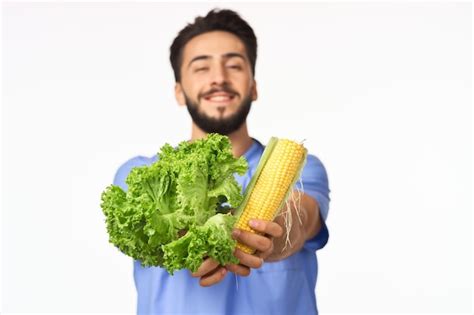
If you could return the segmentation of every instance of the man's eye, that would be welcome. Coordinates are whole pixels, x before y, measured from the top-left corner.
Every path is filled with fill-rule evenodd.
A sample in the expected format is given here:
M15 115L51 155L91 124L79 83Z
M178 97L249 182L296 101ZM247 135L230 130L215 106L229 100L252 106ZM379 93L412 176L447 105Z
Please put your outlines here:
M232 69L240 70L243 68L239 65L229 65L228 67Z
M196 68L195 71L196 72L202 72L208 70L208 67L198 67L200 68Z

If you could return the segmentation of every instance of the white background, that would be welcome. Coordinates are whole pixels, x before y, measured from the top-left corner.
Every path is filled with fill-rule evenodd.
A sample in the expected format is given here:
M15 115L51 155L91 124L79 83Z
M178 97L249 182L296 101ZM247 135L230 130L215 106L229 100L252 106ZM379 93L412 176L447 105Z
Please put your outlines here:
M307 148L324 162L329 174L332 202L329 216L330 242L319 254L320 270L317 291L320 313L471 313L472 288L472 208L471 7L469 3L371 3L229 4L219 5L237 10L252 25L260 42L256 74L260 99L254 103L248 122L251 134L265 143L272 135L306 141ZM154 155L165 141L174 144L190 137L190 120L185 108L177 106L173 96L174 81L167 53L175 34L196 16L204 14L218 4L126 3L3 3L2 202L2 312L118 313L135 312L135 297L131 260L109 244L100 204L100 192L110 183L118 166L133 155Z

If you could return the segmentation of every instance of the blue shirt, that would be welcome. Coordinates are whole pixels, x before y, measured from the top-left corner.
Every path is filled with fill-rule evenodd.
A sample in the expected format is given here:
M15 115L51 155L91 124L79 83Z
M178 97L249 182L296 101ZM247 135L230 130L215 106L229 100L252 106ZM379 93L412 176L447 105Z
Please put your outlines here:
M254 269L248 277L241 277L229 272L223 281L210 287L200 287L198 278L193 278L188 270L179 270L171 277L164 268L157 267L142 267L139 261L134 261L134 278L137 291L137 313L142 314L199 314L206 315L217 314L242 315L246 314L291 315L302 315L317 314L315 290L318 268L316 250L324 247L328 239L328 232L325 222L329 206L329 193L327 173L320 160L313 155L308 154L307 161L302 173L301 181L296 184L296 188L311 196L318 202L323 223L320 232L312 239L307 241L301 250L288 258L277 262L267 262L259 269ZM236 179L245 189L256 169L264 148L258 141L254 140L253 144L244 155L249 164L249 169L244 176L236 175ZM120 167L115 176L114 183L126 190L125 178L133 167L151 164L156 161L156 156L150 158L139 156L128 161Z

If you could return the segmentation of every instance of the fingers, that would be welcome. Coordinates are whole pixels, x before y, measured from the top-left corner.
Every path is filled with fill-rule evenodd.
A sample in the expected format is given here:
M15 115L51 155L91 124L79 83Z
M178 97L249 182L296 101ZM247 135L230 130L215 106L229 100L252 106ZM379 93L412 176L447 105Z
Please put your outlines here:
M265 235L260 235L237 229L233 230L233 238L243 244L255 249L259 253L252 255L236 249L234 253L235 257L239 259L240 264L229 264L224 267L220 266L217 262L210 258L205 259L196 272L192 273L192 277L200 277L200 285L206 287L218 283L224 279L228 271L243 276L248 276L252 268L257 269L261 267L265 258L273 252L273 242L272 238L283 236L283 229L279 224L270 221L253 219L248 223L254 230Z
M235 239L241 243L246 245L258 251L262 252L266 252L272 249L273 245L272 239L268 236L261 235L241 230L234 230L233 235L234 239Z
M255 253L255 255L259 257L264 261L272 254L274 250L274 245L272 241L272 245L268 250L264 251L260 251Z
M241 243L246 245L256 250L256 253L252 257L258 257L264 260L273 253L274 247L273 238L280 238L284 233L282 226L275 222L264 220L253 219L248 222L250 227L257 232L258 232L264 235L251 233L246 231L235 229L233 232L233 237ZM255 263L255 261L246 262L251 258L246 257L244 260L244 265ZM261 266L255 267L251 266L251 268L258 268Z
M210 258L206 258L196 272L192 273L192 277L200 277L200 285L205 287L213 285L218 283L223 280L227 272L226 268L221 266L214 260Z
M219 267L209 274L206 275L200 278L200 285L204 287L206 287L211 286L218 283L223 280L227 272L226 268L219 266Z
M254 255L248 254L238 249L236 249L234 253L234 256L239 259L240 265L247 266L245 267L257 269L261 267L263 264L263 259L260 257Z
M248 254L238 249L234 250L234 256L239 259L240 264L229 264L225 267L230 271L241 276L247 277L250 273L252 268L256 269L260 268L263 264L263 259L257 256Z
M192 276L195 277L201 277L209 273L218 267L219 265L216 261L210 258L206 258L196 272L192 273Z
M256 231L261 232L265 234L267 234L273 237L281 237L283 234L283 228L278 224L274 222L270 221L254 219L253 219L249 221L249 226Z
M251 271L250 268L240 264L228 264L227 266L226 264L226 269L231 272L241 276L245 277L249 275Z

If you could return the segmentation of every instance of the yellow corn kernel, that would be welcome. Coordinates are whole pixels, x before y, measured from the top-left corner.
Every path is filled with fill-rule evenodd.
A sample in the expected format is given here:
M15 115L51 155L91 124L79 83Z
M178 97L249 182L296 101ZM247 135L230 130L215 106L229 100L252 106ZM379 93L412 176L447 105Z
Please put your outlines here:
M265 163L261 169L257 168L257 173L253 176L257 176L254 186L249 189L246 193L246 199L244 199L243 206L240 216L235 225L235 227L249 232L258 233L248 226L249 219L260 219L272 221L276 216L288 197L296 180L299 178L301 170L304 165L306 158L306 150L303 145L286 139L275 139L276 143L272 149L270 155L263 162L261 159L260 163ZM242 244L238 243L236 247L247 253L253 253L254 249Z

